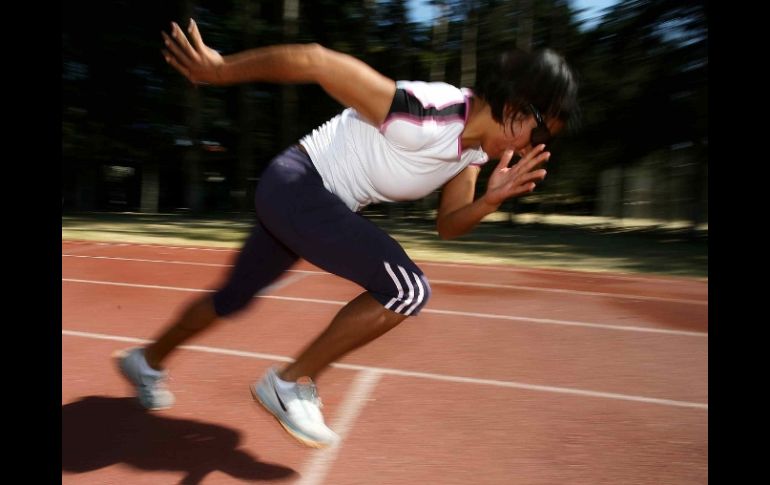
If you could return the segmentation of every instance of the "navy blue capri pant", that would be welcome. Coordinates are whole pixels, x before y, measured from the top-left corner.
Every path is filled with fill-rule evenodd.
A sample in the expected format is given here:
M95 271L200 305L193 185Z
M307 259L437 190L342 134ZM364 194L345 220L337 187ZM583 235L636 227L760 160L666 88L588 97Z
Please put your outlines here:
M367 219L349 209L340 198L328 191L308 155L296 145L274 158L263 173L255 194L257 221L238 257L226 283L213 295L215 311L220 316L226 316L246 307L257 293L275 280L301 257L324 270L355 282L364 288L386 308L403 315L417 315L429 299L431 292L429 284L423 273L395 240Z

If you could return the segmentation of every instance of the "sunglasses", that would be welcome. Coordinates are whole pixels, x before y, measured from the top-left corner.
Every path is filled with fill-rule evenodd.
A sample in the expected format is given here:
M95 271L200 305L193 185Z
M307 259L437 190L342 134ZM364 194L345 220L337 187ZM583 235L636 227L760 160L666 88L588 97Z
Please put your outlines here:
M534 147L541 144L547 144L551 139L551 134L542 117L541 114L533 104L529 104L529 108L534 116L537 123L536 127L532 129L530 137L530 145Z

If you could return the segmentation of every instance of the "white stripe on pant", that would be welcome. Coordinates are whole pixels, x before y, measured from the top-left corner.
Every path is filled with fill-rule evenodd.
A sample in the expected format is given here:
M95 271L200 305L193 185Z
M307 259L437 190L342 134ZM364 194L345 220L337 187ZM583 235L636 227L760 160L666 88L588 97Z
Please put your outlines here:
M400 266L396 265L402 277L401 279L388 262L384 262L385 269L391 278L398 291L398 296L391 299L385 306L386 309L391 309L397 301L402 303L392 311L398 313L402 313L408 316L412 314L423 301L426 293L420 276L413 272L411 274L414 279L413 281L405 269ZM409 290L408 297L404 300L404 284ZM417 295L415 299L415 285L417 288Z

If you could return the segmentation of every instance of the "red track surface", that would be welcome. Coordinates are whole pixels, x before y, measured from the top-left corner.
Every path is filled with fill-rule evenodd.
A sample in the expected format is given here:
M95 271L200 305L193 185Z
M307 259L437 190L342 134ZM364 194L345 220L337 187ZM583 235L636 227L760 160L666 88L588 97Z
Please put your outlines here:
M251 398L247 386L279 359L291 357L324 328L342 304L362 291L355 285L303 262L287 274L250 308L191 342L170 359L171 386L178 403L170 410L146 414L130 398L131 390L115 371L109 354L155 336L195 292L214 288L224 276L235 253L230 250L64 241L62 247L62 364L63 484L129 483L134 484L196 483L213 484L257 482L348 484L707 484L708 438L708 292L707 281L478 265L422 263L434 295L419 317L412 318L372 344L347 356L318 380L327 422L344 436L342 444L335 450L315 451L295 443Z

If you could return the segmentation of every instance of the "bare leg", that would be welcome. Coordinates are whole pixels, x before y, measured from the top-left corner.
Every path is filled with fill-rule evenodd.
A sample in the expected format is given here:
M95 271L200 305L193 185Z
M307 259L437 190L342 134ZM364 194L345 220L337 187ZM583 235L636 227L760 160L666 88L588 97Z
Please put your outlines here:
M315 379L318 374L330 364L347 353L360 347L389 331L405 319L405 315L394 312L385 308L366 291L357 297L340 310L325 331L302 352L295 362L287 366L280 374L281 379L288 381L294 381L305 376Z
M210 326L218 317L214 310L213 301L211 295L207 294L190 303L175 322L170 325L154 342L145 348L145 357L149 365L156 370L161 370L163 360L177 347L187 340Z

